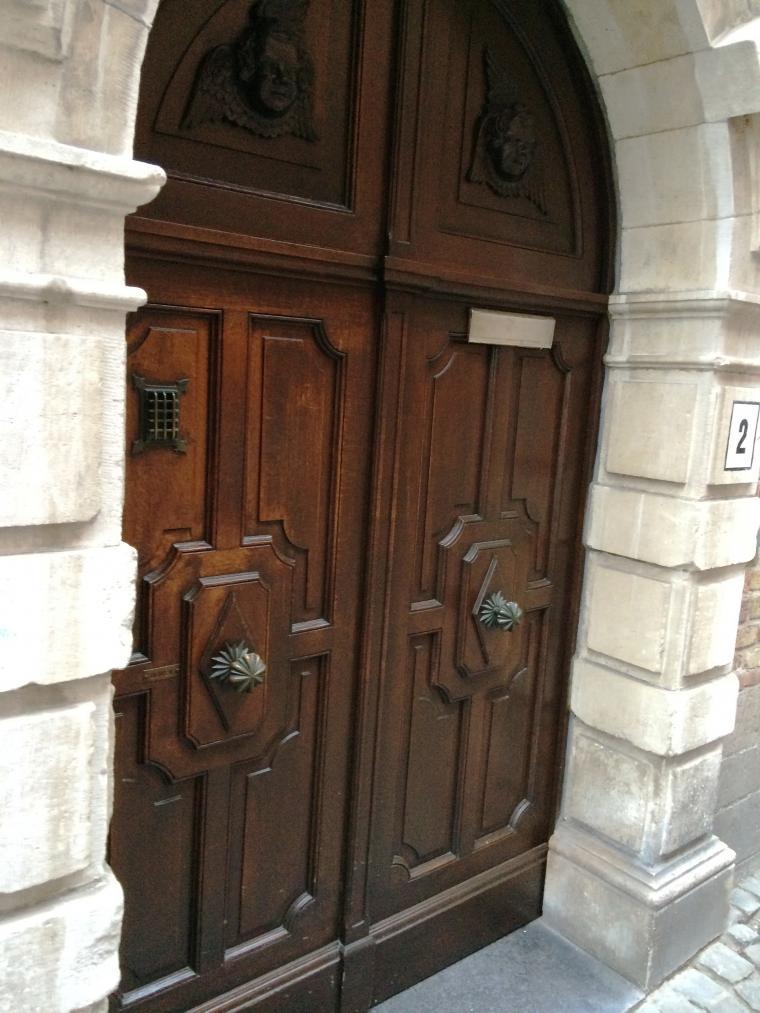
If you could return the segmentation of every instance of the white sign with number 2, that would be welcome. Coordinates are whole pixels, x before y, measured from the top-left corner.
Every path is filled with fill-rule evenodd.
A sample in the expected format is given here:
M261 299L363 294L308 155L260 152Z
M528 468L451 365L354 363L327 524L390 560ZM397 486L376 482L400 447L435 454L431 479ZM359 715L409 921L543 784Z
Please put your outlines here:
M760 402L733 401L729 431L726 457L724 471L741 471L750 470L753 465L758 424L760 416Z

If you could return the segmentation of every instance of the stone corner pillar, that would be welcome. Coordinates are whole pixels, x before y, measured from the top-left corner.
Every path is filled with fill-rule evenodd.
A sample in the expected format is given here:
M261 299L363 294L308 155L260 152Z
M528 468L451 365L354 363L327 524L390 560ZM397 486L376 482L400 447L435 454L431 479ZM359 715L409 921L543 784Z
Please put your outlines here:
M723 739L733 729L738 681L731 668L742 593L744 564L755 556L759 502L756 496L760 451L732 416L734 403L760 401L760 298L745 293L712 291L618 296L611 301L613 322L597 475L591 491L585 538L588 551L582 616L572 680L570 736L562 815L550 844L544 908L546 923L645 990L651 989L725 929L735 854L712 834Z
M0 1011L105 1011L107 994L118 985L122 890L105 862L111 804L113 719L110 669L129 663L136 553L121 542L124 441L124 324L126 312L143 302L144 293L124 286L123 217L155 196L163 180L162 170L134 162L129 152L140 60L147 33L142 0L110 4L100 0L11 0L3 6L0 58L4 95L0 108L0 634Z

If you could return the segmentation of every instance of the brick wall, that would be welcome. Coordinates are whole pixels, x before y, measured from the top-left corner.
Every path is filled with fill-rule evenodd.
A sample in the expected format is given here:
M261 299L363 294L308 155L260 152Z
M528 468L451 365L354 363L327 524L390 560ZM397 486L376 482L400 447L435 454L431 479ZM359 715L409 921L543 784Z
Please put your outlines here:
M746 865L760 856L760 556L747 571L744 595L736 646L735 664L741 687L739 698L735 732L726 740L719 788L718 809L714 831L737 852L737 866Z

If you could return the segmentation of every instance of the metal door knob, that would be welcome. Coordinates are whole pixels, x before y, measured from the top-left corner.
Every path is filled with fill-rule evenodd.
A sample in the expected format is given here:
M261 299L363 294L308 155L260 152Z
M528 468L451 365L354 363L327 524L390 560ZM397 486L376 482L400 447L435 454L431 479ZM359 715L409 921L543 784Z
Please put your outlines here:
M523 620L523 611L515 601L508 601L502 593L497 591L490 595L482 602L478 614L479 621L489 629L499 629L504 632L509 632Z
M210 677L218 680L222 683L228 683L236 692L247 693L264 681L264 675L267 666L261 656L257 653L244 642L240 641L236 643L227 643L218 655L212 657Z

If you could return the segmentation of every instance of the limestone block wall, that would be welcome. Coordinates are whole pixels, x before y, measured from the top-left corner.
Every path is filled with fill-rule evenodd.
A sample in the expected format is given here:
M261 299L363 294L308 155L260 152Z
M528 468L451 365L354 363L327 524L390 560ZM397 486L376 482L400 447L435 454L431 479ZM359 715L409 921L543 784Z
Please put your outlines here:
M655 986L718 934L727 917L735 854L715 826L724 743L734 730L739 683L734 667L735 632L741 607L745 565L756 555L758 458L741 472L728 467L733 404L760 401L760 260L758 256L760 59L760 19L750 6L707 0L652 3L566 1L606 102L620 192L620 270L610 306L612 320L599 451L586 522L587 565L570 704L572 715L562 812L550 849L543 913L552 926L645 989ZM744 742L751 707L741 713L734 741Z
M0 1013L63 1013L102 1010L117 981L122 892L105 862L111 802L112 727L110 668L125 664L130 656L135 552L122 543L124 314L143 300L143 293L125 287L123 271L123 217L156 194L164 173L131 161L131 132L139 65L148 28L145 4L135 0L0 0L0 441Z
M754 865L760 860L760 556L746 573L734 664L740 685L735 730L725 741L718 791L718 809L715 822L715 831L736 853L738 867Z

